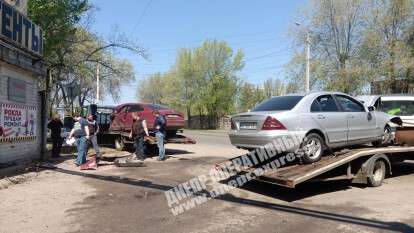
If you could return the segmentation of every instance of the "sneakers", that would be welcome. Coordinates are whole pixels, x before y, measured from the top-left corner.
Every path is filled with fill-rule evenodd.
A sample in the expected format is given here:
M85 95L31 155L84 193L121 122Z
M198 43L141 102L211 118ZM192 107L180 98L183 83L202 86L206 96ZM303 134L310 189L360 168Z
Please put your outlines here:
M167 159L163 158L157 158L157 161L165 161Z
M145 159L144 157L140 156L138 156L134 153L132 153L129 158L126 159L129 161L135 161L139 160L140 161L144 161Z

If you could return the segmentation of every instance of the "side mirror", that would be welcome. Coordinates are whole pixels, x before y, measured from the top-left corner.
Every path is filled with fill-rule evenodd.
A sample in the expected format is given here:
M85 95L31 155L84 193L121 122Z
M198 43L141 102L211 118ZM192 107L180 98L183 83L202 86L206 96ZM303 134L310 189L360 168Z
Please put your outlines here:
M375 107L373 106L369 106L368 108L368 112L369 110L370 112L375 111Z

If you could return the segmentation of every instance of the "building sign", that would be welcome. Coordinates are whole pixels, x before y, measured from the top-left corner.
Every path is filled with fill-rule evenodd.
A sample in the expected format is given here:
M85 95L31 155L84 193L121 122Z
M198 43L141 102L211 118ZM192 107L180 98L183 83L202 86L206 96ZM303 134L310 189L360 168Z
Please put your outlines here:
M35 24L25 16L8 4L1 0L0 1L0 34L1 38L7 41L11 42L20 47L30 52L39 56L43 55L43 34L42 30L39 26Z
M9 77L8 80L8 100L11 101L26 103L26 83L25 81Z
M19 105L0 103L0 142L18 141L27 140L34 140L36 137L36 126L37 108L35 107Z
M28 0L3 0L7 3L12 6L16 9L20 11L22 14L27 15L27 6Z

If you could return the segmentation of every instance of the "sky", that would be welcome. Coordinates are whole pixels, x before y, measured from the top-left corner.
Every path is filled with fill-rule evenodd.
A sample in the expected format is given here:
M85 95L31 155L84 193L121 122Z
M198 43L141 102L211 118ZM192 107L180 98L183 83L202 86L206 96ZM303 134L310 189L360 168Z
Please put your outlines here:
M248 1L238 0L124 0L120 1L96 0L90 0L95 8L93 16L94 20L90 30L101 36L106 37L110 36L115 26L121 32L126 34L149 52L149 59L145 59L127 51L119 51L116 55L120 58L126 58L133 64L136 75L136 79L133 83L123 86L119 103L137 101L136 92L137 86L141 80L156 72L167 72L175 61L176 53L179 48L191 48L199 46L206 39L225 40L234 50L242 49L245 55L245 66L239 75L244 79L255 84L260 84L265 80L271 78L283 78L283 66L288 62L292 52L292 42L288 34L289 30L298 18L299 9L306 4L306 0L291 0L287 1L267 0ZM110 96L103 99L103 104L116 104Z

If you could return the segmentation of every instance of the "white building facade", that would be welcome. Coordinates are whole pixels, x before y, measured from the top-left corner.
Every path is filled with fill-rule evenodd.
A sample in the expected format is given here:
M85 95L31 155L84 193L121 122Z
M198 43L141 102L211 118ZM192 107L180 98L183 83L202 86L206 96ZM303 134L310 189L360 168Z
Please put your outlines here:
M46 66L42 58L43 46L43 34L41 28L28 19L26 15L27 1L17 0L12 0L6 1L0 0L0 117L0 165L12 162L25 161L29 161L35 158L39 158L44 153L45 147L45 139L46 131L45 127L46 117L46 97L44 89L46 76Z

